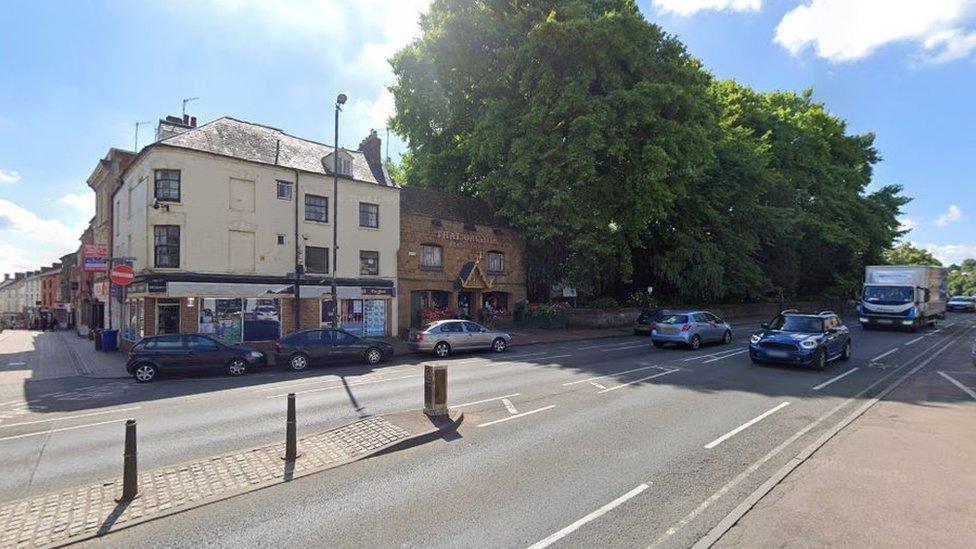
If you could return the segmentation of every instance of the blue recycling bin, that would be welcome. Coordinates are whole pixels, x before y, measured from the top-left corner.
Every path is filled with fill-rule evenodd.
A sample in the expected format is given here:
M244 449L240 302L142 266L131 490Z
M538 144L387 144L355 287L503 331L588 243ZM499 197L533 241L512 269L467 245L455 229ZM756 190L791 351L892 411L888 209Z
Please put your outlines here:
M117 342L118 330L106 330L101 330L102 346L102 351L117 351L118 347Z

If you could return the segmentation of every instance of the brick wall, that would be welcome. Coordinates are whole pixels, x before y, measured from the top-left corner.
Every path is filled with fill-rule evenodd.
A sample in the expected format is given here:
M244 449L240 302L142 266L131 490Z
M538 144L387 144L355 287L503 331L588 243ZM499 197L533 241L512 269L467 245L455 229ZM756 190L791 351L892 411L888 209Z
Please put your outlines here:
M180 298L180 331L184 333L194 333L199 331L199 309L201 305L201 301L199 298L195 299L193 308L188 306L188 298Z
M144 324L144 336L156 335L156 311L155 306L156 298L145 298L143 306Z

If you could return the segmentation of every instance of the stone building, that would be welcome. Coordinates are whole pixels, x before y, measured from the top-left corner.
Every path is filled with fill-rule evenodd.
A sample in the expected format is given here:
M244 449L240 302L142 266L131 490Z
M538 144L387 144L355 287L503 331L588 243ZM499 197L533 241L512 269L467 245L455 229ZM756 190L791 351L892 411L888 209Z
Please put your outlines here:
M501 325L510 324L515 304L526 299L526 273L524 263L524 238L495 216L493 208L486 202L468 197L458 197L432 190L404 187L400 196L400 248L398 254L398 293L401 334L424 325L429 320L448 317L466 318Z

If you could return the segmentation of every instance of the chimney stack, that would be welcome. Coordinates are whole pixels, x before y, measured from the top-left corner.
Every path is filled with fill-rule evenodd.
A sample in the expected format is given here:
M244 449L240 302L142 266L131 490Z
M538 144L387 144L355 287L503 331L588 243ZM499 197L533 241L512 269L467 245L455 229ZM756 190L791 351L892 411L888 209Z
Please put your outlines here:
M359 146L359 151L363 153L365 158L370 166L380 168L382 167L381 146L381 141L377 134L376 130L371 130L370 134L364 139L362 141Z

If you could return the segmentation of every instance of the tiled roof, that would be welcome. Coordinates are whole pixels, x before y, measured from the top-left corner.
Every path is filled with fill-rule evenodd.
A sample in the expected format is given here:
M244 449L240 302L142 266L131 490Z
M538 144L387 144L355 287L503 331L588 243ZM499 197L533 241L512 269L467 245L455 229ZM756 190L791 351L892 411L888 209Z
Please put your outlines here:
M156 144L183 148L309 172L330 175L322 166L322 158L332 153L334 147L292 136L279 129L226 117L222 117L202 126L184 132L160 141ZM345 149L340 149L352 155L352 179L392 187L397 187L384 168L372 170L362 152Z
M401 213L418 215L441 219L446 219L471 224L498 227L506 226L504 221L496 217L494 208L487 202L476 198L463 196L456 196L434 190L414 187L402 187L400 195Z

